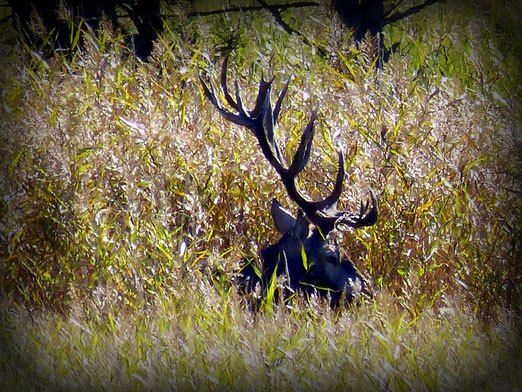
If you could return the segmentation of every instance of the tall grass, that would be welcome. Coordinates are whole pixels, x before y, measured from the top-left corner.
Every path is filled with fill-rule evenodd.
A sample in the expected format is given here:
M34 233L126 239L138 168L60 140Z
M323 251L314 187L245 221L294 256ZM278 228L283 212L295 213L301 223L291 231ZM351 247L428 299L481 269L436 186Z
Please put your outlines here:
M411 319L399 310L390 295L382 295L376 303L350 312L335 314L324 304L314 303L312 307L300 302L290 311L279 306L271 315L246 312L235 294L226 299L209 282L198 285L186 285L184 291L192 300L181 299L174 294L157 298L144 310L122 314L100 310L98 303L104 301L103 294L88 303L92 306L87 310L81 305L72 309L67 318L55 314L43 313L33 316L24 310L17 309L8 315L11 341L0 349L9 361L4 361L2 384L6 390L48 389L53 390L169 390L282 390L407 390L422 391L445 390L518 390L521 385L519 336L513 314L501 313L495 327L484 327L474 314L457 299L449 300L436 311L427 308L418 318Z
M190 18L180 9L169 19L148 63L140 62L125 45L122 32L106 24L97 33L71 22L71 50L47 56L28 46L10 30L0 42L2 69L1 176L2 198L0 287L2 294L1 386L8 389L164 389L278 389L507 390L520 388L521 218L520 80L519 5L492 0L482 4L437 5L384 29L385 46L399 45L381 71L377 69L371 40L356 48L329 7L294 10L284 15L313 45L281 30L268 14L261 12ZM234 48L229 75L238 79L247 101L252 104L261 72L276 76L276 90L293 74L277 136L290 152L295 148L313 106L321 105L312 160L300 181L311 197L327 192L336 167L336 148L345 152L348 176L340 207L355 210L371 188L378 193L381 215L375 227L340 233L341 248L373 282L376 300L335 312L316 299L269 306L265 312L252 313L234 285L242 258L277 240L267 211L272 196L293 207L250 134L224 121L204 99L197 75L217 81L223 52Z

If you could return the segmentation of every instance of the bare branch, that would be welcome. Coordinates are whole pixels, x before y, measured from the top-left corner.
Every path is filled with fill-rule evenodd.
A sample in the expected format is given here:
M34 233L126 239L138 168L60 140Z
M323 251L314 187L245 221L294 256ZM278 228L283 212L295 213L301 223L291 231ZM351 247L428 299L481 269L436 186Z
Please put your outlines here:
M424 3L417 6L412 7L405 11L388 17L384 18L383 22L383 26L387 25L388 24L393 23L412 15L420 11L425 8L438 2L440 0L426 0Z
M226 13L235 12L258 11L264 9L273 10L277 10L281 11L292 8L315 7L320 6L320 3L314 2L296 2L294 3L286 4L254 6L242 7L232 7L221 10L217 10L196 12L187 13L187 17L205 16L212 15L216 15Z

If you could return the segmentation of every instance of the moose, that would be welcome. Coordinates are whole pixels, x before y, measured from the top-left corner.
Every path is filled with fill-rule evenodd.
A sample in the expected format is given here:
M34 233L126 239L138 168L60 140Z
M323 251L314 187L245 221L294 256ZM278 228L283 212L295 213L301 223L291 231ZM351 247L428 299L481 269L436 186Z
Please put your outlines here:
M246 260L242 272L241 286L245 291L253 292L258 284L265 294L275 278L284 275L286 279L286 290L293 295L299 291L309 294L315 292L330 299L330 304L339 304L342 298L349 302L363 295L371 295L368 283L355 267L351 260L341 257L338 246L332 235L333 231L342 225L358 228L375 224L378 216L377 198L370 189L371 209L368 200L360 205L360 211L356 214L337 210L337 204L341 195L345 174L343 152L338 151L338 168L334 187L330 195L321 200L315 201L306 196L298 187L297 178L309 161L314 135L314 124L317 117L318 107L312 112L311 117L303 132L299 145L289 166L274 138L274 128L277 124L282 102L287 92L290 78L283 87L274 106L271 101L271 91L274 78L266 82L261 76L255 106L251 111L244 108L238 81L235 81L235 99L230 95L227 85L227 73L229 54L223 60L221 72L221 89L226 102L237 114L227 109L217 97L211 83L207 84L200 76L200 80L205 96L225 119L235 124L245 127L253 132L266 159L279 175L289 197L299 208L296 218L276 200L272 199L271 212L276 228L282 236L278 242L261 251L261 267L257 267L253 260Z

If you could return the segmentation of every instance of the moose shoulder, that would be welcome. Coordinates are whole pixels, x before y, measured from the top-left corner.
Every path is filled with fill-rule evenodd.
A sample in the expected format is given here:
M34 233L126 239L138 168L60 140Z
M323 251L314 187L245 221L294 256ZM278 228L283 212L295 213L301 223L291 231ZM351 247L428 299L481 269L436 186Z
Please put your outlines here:
M262 266L258 269L252 260L244 266L242 284L246 290L254 290L259 283L264 293L275 276L285 275L287 279L287 287L292 293L301 290L308 293L315 291L321 294L329 294L335 304L342 298L350 301L362 294L369 294L368 284L349 259L342 258L337 245L331 234L341 225L357 228L375 224L378 214L377 199L370 189L371 202L361 203L360 211L356 214L337 210L337 203L341 194L345 174L343 153L339 151L339 161L335 185L330 195L321 200L315 201L305 196L297 185L297 176L305 167L309 160L314 134L314 125L317 114L317 109L313 111L310 119L303 132L299 146L290 164L286 163L274 138L274 132L283 99L287 92L289 81L285 84L273 108L270 96L273 80L267 81L261 78L255 106L252 110L246 110L243 105L237 80L235 83L236 95L235 99L229 94L226 81L226 73L228 65L228 55L222 64L221 87L226 102L237 114L225 108L217 97L211 84L207 85L201 78L202 87L206 96L226 120L245 127L253 132L266 159L278 174L289 196L299 207L298 216L294 217L274 199L271 210L276 228L283 235L278 242L261 251Z

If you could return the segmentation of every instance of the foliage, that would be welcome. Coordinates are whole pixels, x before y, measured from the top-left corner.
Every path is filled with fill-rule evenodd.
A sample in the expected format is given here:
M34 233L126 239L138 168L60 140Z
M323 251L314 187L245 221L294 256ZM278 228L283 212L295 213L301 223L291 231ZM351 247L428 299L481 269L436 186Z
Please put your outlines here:
M312 389L312 381L337 369L322 387L362 389L371 384L379 388L443 390L462 379L479 388L488 381L486 375L507 358L521 357L517 332L521 300L520 101L520 43L508 44L519 36L520 5L491 0L480 6L465 2L455 8L443 3L386 28L383 34L386 48L397 47L381 71L376 68L374 44L369 38L356 49L329 7L286 11L287 22L307 36L312 45L281 30L268 13L231 14L188 19L181 8L169 19L148 63L142 63L125 47L122 34L107 24L95 33L83 23L71 26L71 52L46 57L28 47L12 32L3 36L0 48L2 65L1 176L2 198L0 287L6 306L2 314L4 354L30 361L13 372L10 363L0 362L2 374L29 372L47 387L65 386L85 376L93 386L137 384L148 390L173 373L184 386L203 384L209 389L239 384L238 389L259 389L263 385ZM294 150L313 107L319 103L318 132L310 165L300 180L311 196L323 194L332 186L323 179L335 177L337 147L346 153L348 174L341 207L356 210L371 186L379 196L380 218L376 227L341 233L342 249L375 282L376 302L335 314L320 304L305 305L298 296L290 305L271 305L266 313L253 315L236 292L235 280L242 260L277 239L267 212L272 196L292 206L251 136L245 130L225 122L204 99L197 75L217 81L223 52L233 49L230 75L237 78L248 102L252 102L261 73L276 76L276 90L293 74L277 137ZM237 382L249 368L261 381L261 385ZM482 376L475 380L471 361L480 361ZM499 359L486 364L482 351L491 350ZM183 377L200 368L194 379Z
M427 309L415 319L410 319L395 306L393 298L385 294L374 304L340 314L332 313L326 304L314 302L312 307L299 301L291 311L279 306L270 314L257 315L244 311L237 295L224 297L211 282L199 280L155 298L145 310L123 314L112 308L113 300L100 291L90 302L87 310L79 301L66 318L43 312L34 317L21 308L1 312L2 321L7 322L9 333L0 347L3 357L12 359L2 365L2 385L5 390L25 390L33 388L55 390L252 390L351 390L434 391L491 390L502 391L519 390L522 385L520 342L514 315L507 312L500 313L496 328L485 328L464 304L455 299L444 303L437 311ZM191 301L184 300L183 294L191 297Z

